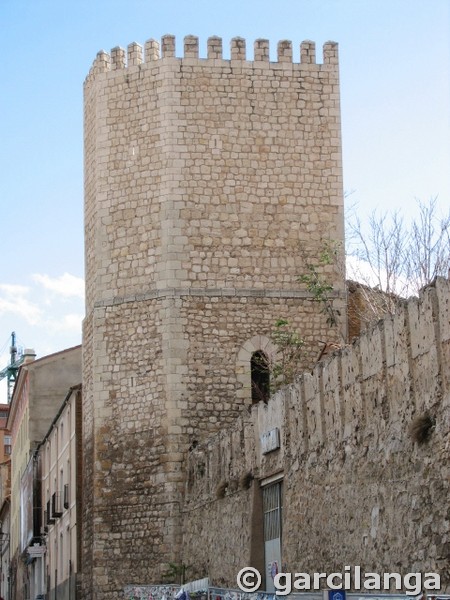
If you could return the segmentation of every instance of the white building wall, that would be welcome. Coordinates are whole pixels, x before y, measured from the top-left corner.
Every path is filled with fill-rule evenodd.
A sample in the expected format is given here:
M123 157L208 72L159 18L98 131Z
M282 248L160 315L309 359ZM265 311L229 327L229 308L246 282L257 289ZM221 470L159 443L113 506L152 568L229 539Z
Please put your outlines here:
M77 450L76 431L76 405L79 388L72 389L39 450L42 469L42 518L46 547L44 571L46 593L50 597L54 596L55 590L59 599L72 598L77 570L77 517L76 494L76 454Z

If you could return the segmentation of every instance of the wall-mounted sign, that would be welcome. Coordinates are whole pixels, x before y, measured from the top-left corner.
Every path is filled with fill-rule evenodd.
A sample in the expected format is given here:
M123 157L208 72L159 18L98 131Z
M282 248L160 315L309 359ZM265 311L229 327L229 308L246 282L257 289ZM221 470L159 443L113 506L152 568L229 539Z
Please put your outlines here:
M261 446L262 454L266 454L272 451L276 450L280 448L280 433L279 428L275 428L262 434L261 439Z
M38 544L34 544L33 546L29 546L27 549L29 556L34 558L38 557L42 557L44 554L45 548L46 547Z

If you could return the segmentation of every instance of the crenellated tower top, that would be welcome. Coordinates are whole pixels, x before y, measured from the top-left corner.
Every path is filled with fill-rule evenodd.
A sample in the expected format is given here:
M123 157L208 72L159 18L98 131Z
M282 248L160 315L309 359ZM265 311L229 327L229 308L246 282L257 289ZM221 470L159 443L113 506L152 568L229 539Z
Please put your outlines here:
M223 45L222 38L214 36L207 39L207 54L205 58L200 57L199 44L199 38L190 34L184 38L183 54L181 58L176 57L176 38L172 35L164 35L161 39L161 43L154 39L149 39L144 46L134 42L125 49L120 47L113 48L109 54L103 50L98 53L87 78L88 82L93 75L98 73L123 69L148 64L165 59L190 60L234 62L239 61L258 63L270 63L270 44L268 39L257 39L254 43L253 61L248 61L246 39L239 37L232 38L230 44L230 59L225 59L223 55ZM272 66L277 63L281 66L296 65L303 67L307 65L316 65L316 47L314 41L306 40L300 43L300 63L293 63L293 43L288 40L280 40L277 45L277 60ZM323 46L323 65L338 65L338 43L329 40Z

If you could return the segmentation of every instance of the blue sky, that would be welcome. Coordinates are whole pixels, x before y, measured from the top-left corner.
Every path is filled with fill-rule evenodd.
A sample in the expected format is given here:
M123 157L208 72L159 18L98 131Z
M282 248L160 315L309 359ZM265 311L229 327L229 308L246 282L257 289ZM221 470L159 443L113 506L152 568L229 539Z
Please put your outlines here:
M0 351L0 368L6 364L9 334L15 329L20 345L37 349L38 357L81 342L80 320L83 314L83 188L82 85L97 51L157 38L169 32L177 36L177 55L181 53L183 36L190 34L198 35L204 57L207 36L221 35L227 48L232 37L245 36L250 57L255 38L270 38L273 57L278 39L291 39L294 45L294 60L298 60L300 41L310 38L316 42L321 63L321 45L329 39L340 43L341 96L344 169L344 187L358 205L362 219L373 209L397 209L409 215L415 208L415 197L425 200L437 194L443 211L450 205L450 1L446 0L231 0L224 2L200 0L121 0L79 0L72 2L45 0L0 0L0 23L2 38L0 113L1 192Z

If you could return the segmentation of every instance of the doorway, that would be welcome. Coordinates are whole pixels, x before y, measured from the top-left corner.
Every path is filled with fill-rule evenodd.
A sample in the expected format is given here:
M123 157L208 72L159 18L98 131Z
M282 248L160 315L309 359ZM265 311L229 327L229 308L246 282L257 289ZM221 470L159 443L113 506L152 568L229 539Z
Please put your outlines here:
M275 593L274 580L275 575L282 570L281 563L282 521L282 480L278 482L262 487L263 501L263 518L264 540L264 551L266 574L266 591Z

